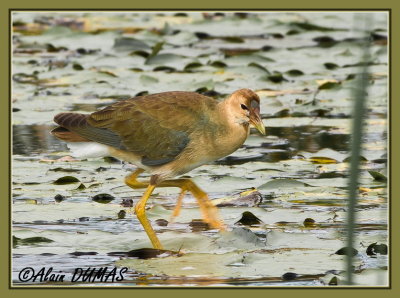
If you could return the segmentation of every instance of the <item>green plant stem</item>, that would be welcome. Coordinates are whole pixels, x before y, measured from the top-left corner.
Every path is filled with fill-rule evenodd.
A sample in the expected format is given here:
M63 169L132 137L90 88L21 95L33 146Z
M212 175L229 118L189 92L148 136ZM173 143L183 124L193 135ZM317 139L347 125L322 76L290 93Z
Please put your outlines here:
M367 98L368 76L368 68L367 63L365 63L362 69L362 71L355 83L355 90L353 94L354 101L353 120L352 134L351 151L350 177L349 182L349 193L347 213L347 247L352 248L354 244L354 235L356 216L355 211L357 203L357 199L359 176L359 168L361 152L364 119L365 115L365 107ZM353 256L349 252L346 256L347 270L347 276L346 281L347 285L353 285ZM364 62L368 62L369 58L369 45L367 40L364 46L364 53L362 61ZM371 25L370 19L366 19L366 24L365 29Z

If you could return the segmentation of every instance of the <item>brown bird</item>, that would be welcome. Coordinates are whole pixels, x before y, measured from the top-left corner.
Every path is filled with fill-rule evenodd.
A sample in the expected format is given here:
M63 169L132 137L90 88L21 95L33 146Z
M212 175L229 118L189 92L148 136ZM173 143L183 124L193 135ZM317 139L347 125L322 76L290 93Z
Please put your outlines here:
M115 103L89 115L76 113L61 113L55 116L54 120L59 126L52 131L53 136L70 143L70 148L76 151L75 156L90 157L112 156L136 165L138 169L125 178L125 183L132 188L147 188L144 194L135 207L136 214L156 250L163 248L145 214L145 204L156 187L177 187L181 189L174 215L178 214L184 194L189 190L197 200L204 219L211 227L223 230L224 225L218 216L217 209L213 205L205 192L189 179L170 179L176 176L181 175L197 167L231 154L244 143L249 134L251 123L264 135L265 128L260 117L260 99L256 93L248 89L239 89L221 102L198 93L177 91L141 96ZM144 171L150 172L151 176L149 182L139 182L136 177Z

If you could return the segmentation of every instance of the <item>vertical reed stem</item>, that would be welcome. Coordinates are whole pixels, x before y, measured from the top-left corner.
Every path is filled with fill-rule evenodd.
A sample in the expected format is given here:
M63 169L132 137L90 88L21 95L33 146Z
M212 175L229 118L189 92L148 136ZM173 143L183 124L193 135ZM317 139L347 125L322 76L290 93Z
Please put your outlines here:
M346 255L347 269L347 285L353 285L353 257L350 249L354 246L354 234L356 218L355 212L357 201L359 174L359 168L361 152L364 119L365 115L365 107L367 98L368 76L368 62L370 61L369 48L369 37L363 46L363 56L361 60L363 63L361 74L357 76L354 84L355 88L353 94L354 101L352 134L351 145L351 162L350 166L349 191L347 214L347 246L349 250ZM366 29L371 28L371 16L365 16L365 24L364 28L366 32L370 32Z

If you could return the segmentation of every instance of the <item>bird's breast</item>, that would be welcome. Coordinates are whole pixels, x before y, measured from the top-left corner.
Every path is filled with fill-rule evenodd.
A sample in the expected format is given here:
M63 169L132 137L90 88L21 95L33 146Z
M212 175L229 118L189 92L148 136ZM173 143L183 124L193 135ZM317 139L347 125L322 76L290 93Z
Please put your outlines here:
M200 130L193 132L190 136L190 141L188 145L176 159L170 163L160 167L156 171L156 173L166 177L172 177L177 175L181 175L195 168L204 164L207 164L230 154L237 150L245 141L249 133L249 128L242 126L236 129L222 130Z
M249 126L237 125L236 126L207 132L202 134L199 138L200 142L196 143L203 147L198 149L201 153L202 158L207 162L213 161L231 154L243 145L249 133Z

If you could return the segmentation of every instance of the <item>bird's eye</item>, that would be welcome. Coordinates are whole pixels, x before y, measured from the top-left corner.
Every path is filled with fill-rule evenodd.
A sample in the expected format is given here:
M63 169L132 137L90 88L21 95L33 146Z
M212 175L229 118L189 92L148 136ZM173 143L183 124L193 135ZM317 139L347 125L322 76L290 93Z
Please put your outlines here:
M241 104L241 108L244 110L249 110L247 106L243 104Z

